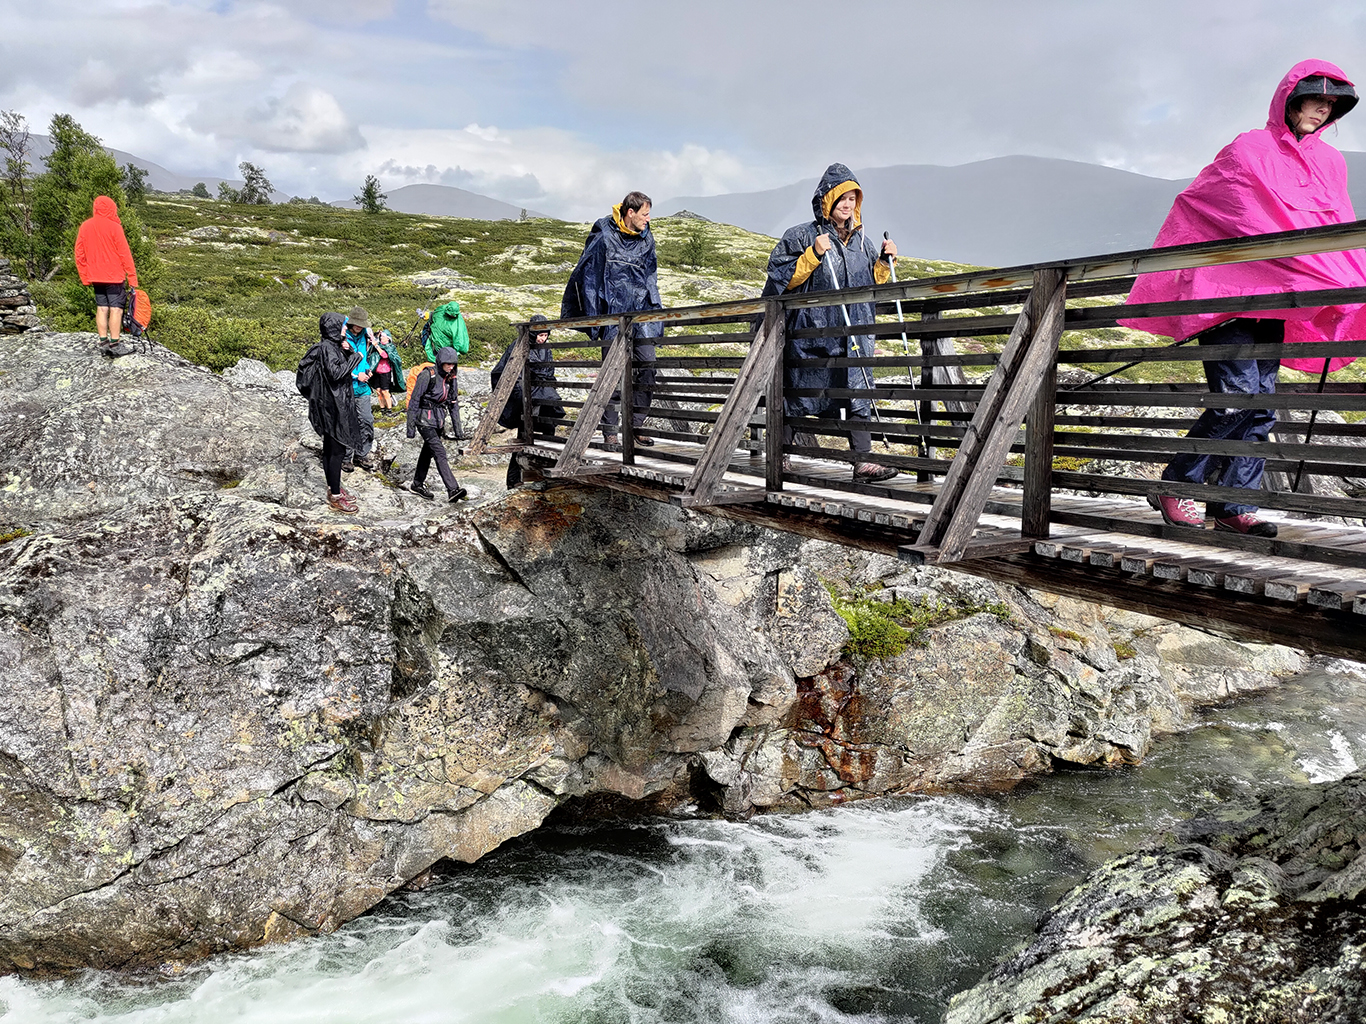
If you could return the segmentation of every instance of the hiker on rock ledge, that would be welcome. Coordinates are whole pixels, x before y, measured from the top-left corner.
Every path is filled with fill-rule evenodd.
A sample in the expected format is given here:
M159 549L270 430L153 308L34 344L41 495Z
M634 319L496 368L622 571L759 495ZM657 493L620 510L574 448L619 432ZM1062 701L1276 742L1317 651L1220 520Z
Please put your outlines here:
M651 198L640 191L632 191L606 216L595 222L562 299L561 318L597 316L661 308L657 277L657 257L654 237L649 228ZM634 364L632 425L641 427L648 415L655 381L655 339L662 337L663 323L631 324ZM621 451L618 434L620 394L617 390L604 414L602 428L606 450ZM603 345L604 358L619 329L614 325L586 329L590 337ZM636 446L653 446L653 438L635 435Z
M1253 235L1355 221L1343 155L1321 139L1322 131L1356 106L1357 93L1339 68L1323 60L1308 60L1296 65L1279 83L1272 100L1266 127L1242 133L1215 158L1177 198L1153 245L1159 247ZM1366 256L1354 250L1140 275L1127 300L1130 304L1366 286ZM1204 345L1331 341L1366 338L1366 306L1348 305L1264 311L1252 318L1213 312L1119 321L1122 325ZM1180 454L1163 469L1162 480L1256 490L1262 485L1263 457ZM1277 418L1273 409L1224 409L1207 408L1186 436L1218 440L1266 442ZM1203 363L1210 390L1215 393L1274 394L1280 362L1274 359L1216 359ZM1274 538L1277 526L1256 516L1257 507L1246 503L1209 501L1205 507L1217 530ZM1163 495L1156 500L1165 521L1172 526L1203 529L1205 520L1193 498ZM1352 360L1334 356L1326 368L1322 358L1288 358L1279 360L1294 369L1316 373L1337 370Z
M113 357L130 354L135 348L120 339L125 298L125 280L129 287L137 288L137 271L114 200L101 194L93 200L93 215L79 226L74 245L74 262L82 284L94 287L99 351Z
M433 460L446 489L448 500L453 503L468 497L467 489L461 486L450 467L441 436L451 402L451 393L456 386L458 352L449 345L437 350L435 364L420 371L412 388L407 409L407 435L410 439L420 435L423 443L411 482L401 484L400 488L430 501L435 500L435 495L424 483Z
M300 394L307 399L310 424L323 441L323 468L328 490L326 503L335 511L352 514L359 510L354 496L341 485L342 462L348 447L355 447L360 433L355 396L352 385L354 368L362 358L352 348L346 337L346 318L338 313L326 313L319 319L320 339L303 357L296 373L296 383Z
M880 248L867 238L861 219L862 189L850 169L836 162L827 168L812 198L814 221L788 229L770 256L763 296L885 284L891 277L891 262L898 252L894 243L885 239ZM876 322L874 302L793 309L786 314L785 356L790 359L869 357L874 355L874 336L792 338L793 332L804 330L834 330ZM838 416L842 409L848 414L850 450L857 455L870 453L872 400L819 397L785 397L785 416ZM870 368L798 368L786 369L785 389L868 389L874 385ZM870 462L854 462L853 477L856 482L874 482L895 477L897 470ZM793 428L784 427L784 444L793 443Z

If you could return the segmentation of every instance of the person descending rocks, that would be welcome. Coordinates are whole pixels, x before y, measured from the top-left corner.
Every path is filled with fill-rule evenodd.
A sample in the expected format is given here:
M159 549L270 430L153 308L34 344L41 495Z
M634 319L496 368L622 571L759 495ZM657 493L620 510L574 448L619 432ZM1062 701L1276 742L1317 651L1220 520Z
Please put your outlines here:
M296 375L297 390L308 400L310 424L323 441L323 465L327 488L327 503L330 508L343 513L355 513L358 509L354 496L341 485L342 462L347 449L355 446L360 433L353 387L353 370L361 358L346 339L346 317L338 313L326 313L319 319L320 341L309 350L300 362Z
M880 248L868 238L861 222L862 188L852 172L844 164L834 163L826 169L812 198L813 221L789 228L770 254L763 296L887 283L897 251L895 244L885 239ZM844 329L848 325L874 324L874 302L798 308L786 313L786 358L872 357L874 336L793 338L794 331ZM871 452L871 400L817 397L785 397L784 408L786 416L838 416L843 409L850 424L849 448L857 455ZM874 385L870 368L855 368L792 368L785 370L785 384L788 389L868 389ZM895 476L897 470L870 462L855 462L852 476L859 482L881 481ZM791 428L785 428L784 443L791 443L794 435Z
M1343 155L1322 139L1323 130L1351 111L1358 99L1352 84L1335 64L1309 59L1296 65L1279 83L1272 98L1266 127L1243 133L1221 151L1176 200L1153 245L1160 247L1355 221ZM1140 275L1127 300L1130 304L1366 286L1366 259L1360 249ZM1350 305L1262 311L1252 318L1229 313L1194 313L1119 321L1124 325L1204 345L1329 341L1366 338L1366 306ZM1252 489L1261 487L1265 459L1248 456L1179 454L1163 469L1162 480ZM1187 437L1265 443L1276 421L1274 409L1206 408ZM1274 359L1216 359L1203 364L1212 393L1274 394L1280 364ZM1205 503L1216 530L1270 537L1276 535L1277 525L1257 517L1257 505L1235 501ZM1155 501L1168 525L1201 529L1205 519L1192 498L1165 494ZM1317 373L1325 370L1323 358L1290 358L1279 360L1294 369ZM1334 357L1326 371L1338 370L1352 359Z
M423 442L411 482L399 486L428 500L436 500L433 492L424 485L433 459L446 489L449 501L456 502L467 497L467 490L461 486L451 470L441 434L450 405L450 392L455 386L458 353L448 345L437 351L434 366L423 369L418 375L409 396L407 411L407 435L410 439L420 435Z
M343 471L350 472L356 466L372 472L376 466L371 454L374 443L373 398L369 380L380 361L381 352L373 337L368 313L363 307L355 306L347 317L346 336L350 346L360 357L353 371L353 388L356 398L359 432L356 445L348 449L342 467Z
M131 354L136 348L120 338L126 286L136 288L138 283L137 272L128 242L114 200L107 196L99 195L93 200L93 215L79 226L74 245L74 261L81 283L94 289L99 350L105 355L116 357Z
M649 226L651 198L640 191L632 191L606 216L594 223L562 298L561 318L596 316L661 308L657 276L657 257L654 237ZM663 335L663 323L631 324L634 366L632 423L639 428L648 416L655 379L655 340ZM618 433L620 394L618 390L604 413L602 427L606 449L621 451ZM604 358L619 329L614 325L587 329L589 336L603 345ZM653 446L654 439L636 434L636 445Z

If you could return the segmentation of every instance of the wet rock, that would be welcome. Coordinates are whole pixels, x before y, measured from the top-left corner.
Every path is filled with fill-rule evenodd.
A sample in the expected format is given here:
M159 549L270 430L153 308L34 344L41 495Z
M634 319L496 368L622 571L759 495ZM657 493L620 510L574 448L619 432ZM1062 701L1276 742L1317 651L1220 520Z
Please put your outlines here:
M1253 802L1230 804L1184 824L1168 842L1114 861L1092 874L1047 914L1026 947L997 966L983 982L952 999L945 1024L1047 1024L1077 1021L1152 1024L1199 1022L1241 1024L1269 1021L1357 1021L1366 1017L1366 918L1360 898L1366 889L1366 775L1359 771L1336 783L1278 789Z

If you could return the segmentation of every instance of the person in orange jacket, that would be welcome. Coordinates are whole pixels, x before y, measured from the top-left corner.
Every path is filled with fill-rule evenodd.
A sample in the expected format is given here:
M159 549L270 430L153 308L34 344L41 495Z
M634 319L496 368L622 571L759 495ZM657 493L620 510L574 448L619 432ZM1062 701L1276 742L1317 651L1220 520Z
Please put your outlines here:
M110 197L99 195L93 201L93 216L80 224L74 246L74 260L81 282L94 288L99 350L112 357L126 355L134 351L134 347L120 339L126 280L129 287L137 288L137 274L133 258L114 202Z

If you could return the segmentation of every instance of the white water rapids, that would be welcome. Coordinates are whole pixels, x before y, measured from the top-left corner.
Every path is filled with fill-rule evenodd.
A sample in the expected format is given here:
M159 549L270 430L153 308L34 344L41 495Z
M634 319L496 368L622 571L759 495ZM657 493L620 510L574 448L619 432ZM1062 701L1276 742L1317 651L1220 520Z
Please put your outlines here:
M740 1022L936 1022L952 994L973 984L1000 955L1028 936L1038 915L1092 866L1155 835L1199 805L1242 794L1265 782L1337 778L1366 761L1366 685L1355 675L1319 672L1270 694L1211 712L1202 727L1162 742L1144 766L1127 770L1060 773L1005 799L945 798L885 800L803 815L759 817L744 823L699 819L659 819L576 828L543 828L471 865L452 868L428 889L393 899L333 935L208 961L164 978L91 973L58 982L0 978L0 1021L4 1024L436 1024Z

